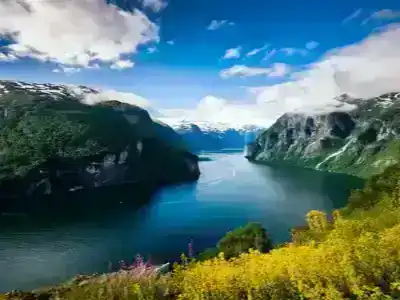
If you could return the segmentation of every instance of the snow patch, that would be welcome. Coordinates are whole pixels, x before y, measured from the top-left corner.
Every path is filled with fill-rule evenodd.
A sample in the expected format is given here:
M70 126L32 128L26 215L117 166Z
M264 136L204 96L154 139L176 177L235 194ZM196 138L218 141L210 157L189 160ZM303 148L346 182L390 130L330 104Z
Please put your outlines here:
M328 156L321 162L317 164L315 168L318 170L320 170L320 166L329 160L338 156L345 152L351 144L352 144L353 140L350 140L350 141L337 151L333 153Z
M209 132L224 133L229 130L239 131L246 132L250 132L254 131L255 132L264 128L251 125L247 125L227 123L218 122L192 121L179 121L172 123L168 120L166 120L170 122L165 122L175 130L184 129L191 130L192 124L197 126L204 132Z

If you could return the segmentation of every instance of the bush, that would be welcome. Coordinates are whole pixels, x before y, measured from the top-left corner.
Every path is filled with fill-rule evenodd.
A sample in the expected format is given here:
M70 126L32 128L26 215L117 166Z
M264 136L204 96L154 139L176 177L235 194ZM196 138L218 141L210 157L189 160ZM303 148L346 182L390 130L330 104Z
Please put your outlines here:
M177 265L172 273L158 278L151 276L138 279L134 277L82 287L72 287L62 299L76 300L81 299L137 299L222 300L307 299L311 300L328 299L336 300L347 299L398 299L400 294L400 231L399 176L389 170L380 177L376 177L372 182L360 195L382 195L371 208L355 207L345 215L338 211L332 212L333 222L328 222L325 213L313 210L307 214L308 225L294 231L304 238L300 245L295 241L266 253L260 252L269 250L271 246L264 229L256 222L228 233L218 244L217 248L209 249L203 254L213 256L217 251L224 251L216 257L203 261L192 260L184 265ZM389 193L388 183L394 186ZM384 191L379 190L386 184Z
M228 259L249 251L249 249L253 249L257 250L261 252L267 252L272 249L272 244L269 238L268 238L266 230L258 223L250 223L243 227L240 227L234 230L227 233L224 237L220 239L215 248L209 248L204 251L197 256L197 259L201 261L216 257L222 252L224 253L224 257Z
M225 257L228 258L234 257L240 255L241 253L248 252L249 249L253 249L257 250L261 252L266 252L272 249L272 244L268 237L265 229L258 223L250 223L243 227L238 228L233 231L227 233L218 243L217 247L219 252L223 252Z
M178 270L171 278L171 285L174 286L181 299L304 299L345 299L353 297L355 299L388 299L397 292L395 286L400 280L400 241L398 237L400 233L400 208L383 203L369 211L365 211L361 218L356 220L339 219L332 230L327 234L325 240L317 244L312 241L304 245L289 244L285 247L273 250L268 254L263 254L257 251L251 251L229 260L218 258L203 262L198 262ZM179 283L174 279L179 278Z

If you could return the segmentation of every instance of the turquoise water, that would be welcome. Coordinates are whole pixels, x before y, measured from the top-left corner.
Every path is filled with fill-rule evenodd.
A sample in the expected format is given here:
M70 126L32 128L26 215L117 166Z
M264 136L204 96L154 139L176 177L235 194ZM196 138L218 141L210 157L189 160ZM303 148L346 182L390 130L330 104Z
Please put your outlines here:
M160 190L148 204L135 211L127 211L106 217L88 217L86 221L66 223L32 220L24 218L3 219L0 226L0 270L8 270L0 272L0 292L16 289L30 289L58 283L66 280L78 273L87 273L107 271L110 262L115 264L120 260L131 261L139 253L154 263L159 263L178 258L181 252L187 252L187 244L192 239L195 252L214 245L225 232L251 221L261 222L268 231L274 242L278 243L288 240L290 228L304 223L304 215L311 209L330 211L346 204L349 189L362 186L362 180L344 175L331 174L296 168L279 168L252 164L245 160L242 153L217 153L208 155L212 160L200 162L202 175L197 183L170 187ZM127 193L125 188L123 193L113 195L116 201L123 201L133 195L134 191Z

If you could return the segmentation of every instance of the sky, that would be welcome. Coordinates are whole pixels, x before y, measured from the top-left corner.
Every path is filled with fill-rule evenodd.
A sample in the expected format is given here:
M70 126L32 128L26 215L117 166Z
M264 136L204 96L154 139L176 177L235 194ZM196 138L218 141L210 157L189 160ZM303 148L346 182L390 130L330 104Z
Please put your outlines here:
M400 90L400 2L396 0L279 1L249 0L244 1L210 0L1 0L0 5L0 79L86 85L103 91L107 96L147 108L153 116L171 124L180 120L220 122L242 125L268 126L282 114L287 112L320 113L339 108L335 97L345 93L355 97L366 98Z

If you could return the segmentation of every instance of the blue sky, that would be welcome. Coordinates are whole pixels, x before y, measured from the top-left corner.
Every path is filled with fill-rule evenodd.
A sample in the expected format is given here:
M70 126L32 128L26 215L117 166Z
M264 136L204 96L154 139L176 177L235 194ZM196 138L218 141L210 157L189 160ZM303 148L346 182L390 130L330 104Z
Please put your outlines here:
M137 25L138 19L127 21L119 15L113 14L102 0L87 0L85 5L76 0L66 0L64 6L43 0L27 0L28 12L9 0L0 5L0 33L18 32L11 40L6 41L3 34L0 62L0 78L44 82L81 84L132 93L148 99L155 108L175 110L193 109L208 95L233 105L257 102L257 93L252 93L251 87L269 87L293 80L291 75L299 71L308 69L310 65L321 60L333 49L362 41L383 26L396 26L400 16L400 2L394 0L368 1L276 1L254 0L241 1L213 0L171 0L167 3L161 0L119 1L118 6L139 9L147 20ZM86 49L103 49L102 57L89 63L65 58L67 51L82 51ZM109 68L118 59L108 60L102 58L116 54L121 61L132 62L133 66L123 64L115 68ZM118 45L110 45L115 35L128 48L118 49ZM220 73L236 66L236 72L230 73L224 78ZM149 29L148 38L140 41L140 34ZM108 23L102 20L101 13L110 17L112 21ZM76 49L67 45L76 41L82 48ZM80 18L90 19L94 22L80 24ZM257 54L250 56L245 55L255 49L260 49ZM228 49L232 49L230 58L223 58ZM139 26L144 26L138 37L135 31ZM10 44L20 44L19 48L6 48ZM64 12L67 7L74 15ZM57 12L57 20L50 18ZM104 32L104 39L98 37ZM50 33L48 27L55 29ZM263 118L261 114L254 118ZM279 71L276 64L281 64Z

